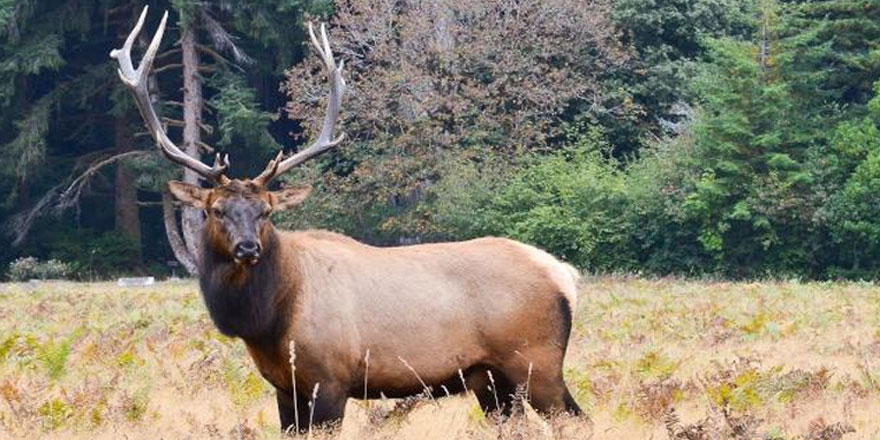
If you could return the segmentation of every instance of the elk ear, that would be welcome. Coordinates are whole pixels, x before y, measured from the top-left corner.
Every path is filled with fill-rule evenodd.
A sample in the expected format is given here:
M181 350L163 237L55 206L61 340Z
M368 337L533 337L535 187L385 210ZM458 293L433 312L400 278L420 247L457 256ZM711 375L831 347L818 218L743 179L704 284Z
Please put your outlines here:
M170 181L168 185L171 193L176 199L185 205L199 209L206 209L206 203L209 190L187 183L176 181Z
M312 186L307 186L303 187L295 187L287 188L277 191L269 192L272 202L273 209L281 211L291 208L300 204L304 201L312 190Z

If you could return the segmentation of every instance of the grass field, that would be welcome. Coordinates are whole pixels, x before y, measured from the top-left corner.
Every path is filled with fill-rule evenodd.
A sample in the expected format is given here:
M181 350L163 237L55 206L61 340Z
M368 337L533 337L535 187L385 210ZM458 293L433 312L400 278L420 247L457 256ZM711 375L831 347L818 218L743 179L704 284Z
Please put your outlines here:
M350 401L340 439L377 438L445 439L458 438L582 438L592 433L593 439L880 439L880 287L869 284L809 283L737 283L611 278L596 278L583 283L566 365L566 380L593 421L555 419L552 427L530 413L526 418L500 424L482 414L472 396L406 403ZM213 329L194 283L165 283L145 288L119 288L112 284L59 283L0 284L0 438L169 438L278 438L279 432L273 393L254 368L241 342L223 337Z

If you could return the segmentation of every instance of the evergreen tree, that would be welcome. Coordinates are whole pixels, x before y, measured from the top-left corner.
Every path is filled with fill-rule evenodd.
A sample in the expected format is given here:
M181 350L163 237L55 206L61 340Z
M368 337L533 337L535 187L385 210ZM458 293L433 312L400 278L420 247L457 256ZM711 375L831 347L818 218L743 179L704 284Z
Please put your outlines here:
M0 190L10 190L0 210L0 220L19 247L4 250L3 260L18 254L51 255L71 260L86 260L100 234L116 234L100 243L132 249L134 258L120 258L119 266L137 266L142 230L155 244L163 216L169 232L176 216L169 203L159 204L165 183L181 171L167 166L143 131L141 120L120 84L107 53L127 36L142 5L128 1L58 2L34 1L0 5L0 123L5 129L0 137L0 153L6 158L0 166ZM288 0L239 3L174 1L154 9L173 7L172 24L156 65L156 91L160 91L161 111L173 136L179 136L178 126L189 132L185 143L196 145L196 155L225 149L238 159L233 173L251 174L279 149L296 147L289 135L297 127L276 116L284 101L278 87L285 67L302 55L303 31L297 24L306 8L313 12L327 12L327 3ZM192 82L188 94L204 97L188 118L184 114L180 75L185 64ZM145 258L162 263L170 258L168 246L144 246ZM48 224L63 225L65 231L77 230L82 240L46 235ZM189 32L188 61L183 63L183 51L169 44ZM158 14L154 13L145 26L144 35L154 28ZM33 230L40 239L25 240ZM89 209L98 205L115 209ZM201 213L195 212L189 217L200 219ZM154 207L165 206L164 215Z
M637 153L645 142L666 134L674 133L681 128L680 123L688 117L690 104L697 98L690 83L697 73L699 63L708 52L709 41L714 38L748 38L754 34L756 27L757 0L621 0L614 2L613 20L621 33L622 43L632 49L634 55L627 69L623 69L608 77L606 109L590 117L604 126L618 156Z
M811 116L808 105L793 92L788 76L797 67L784 61L789 55L776 32L778 6L766 1L762 8L762 25L753 42L743 42L731 39L718 39L711 42L711 63L697 80L696 89L702 98L702 116L696 128L697 153L694 166L699 175L694 177L692 191L685 200L685 210L701 222L699 240L720 267L756 276L755 269L799 272L810 266L808 256L799 251L807 233L808 223L803 221L814 208L809 197L811 176L804 166L812 140L804 132L816 122Z
M856 111L860 116L865 114L865 106L873 95L873 85L880 73L880 53L877 48L880 43L880 2L869 0L821 0L789 2L783 5L784 19L779 23L778 32L787 46L788 56L784 61L789 67L789 78L794 92L815 106L822 107L832 103L843 109Z

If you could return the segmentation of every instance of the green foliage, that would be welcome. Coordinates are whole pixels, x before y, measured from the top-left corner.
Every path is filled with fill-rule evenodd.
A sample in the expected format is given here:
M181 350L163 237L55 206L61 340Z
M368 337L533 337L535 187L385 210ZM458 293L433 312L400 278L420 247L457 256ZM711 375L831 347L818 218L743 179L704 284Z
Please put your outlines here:
M211 99L210 103L217 111L218 128L220 137L217 143L221 146L227 147L235 143L259 153L278 150L280 146L270 135L268 131L269 124L279 118L276 114L260 110L255 91L247 85L243 77L230 73L225 73L214 77L211 85L217 89L217 94Z
M18 131L17 136L10 142L5 145L0 145L0 152L11 160L4 160L0 170L0 174L21 178L26 177L33 172L34 168L43 162L46 154L46 137L49 127L49 122L53 101L45 98L37 102L23 118L15 122L15 127Z
M57 70L65 64L60 52L63 40L56 35L51 34L37 36L17 44L5 46L0 52L0 106L9 106L16 92L16 81L19 75L36 75L45 70Z
M13 332L6 337L0 344L0 364L4 363L12 352L14 348L17 344L20 337L20 334L17 332Z
M605 269L626 266L628 254L615 252L615 245L625 237L625 224L617 221L622 213L616 210L624 207L625 196L622 177L615 168L593 153L586 153L588 157L579 157L577 150L572 159L557 155L522 173L493 200L494 214L493 222L501 234L533 244L537 244L579 266L594 269Z
M0 3L0 29L7 30L13 20L15 16L17 7L21 2L14 0L2 0ZM1 32L0 36L4 36Z
M504 174L491 172L491 168L484 168L477 172L470 166L461 167L459 174L450 176L451 182L441 183L442 190L433 204L437 214L436 219L454 236L499 235L506 236L537 245L581 267L604 270L629 266L632 261L626 245L628 225L620 221L626 208L625 178L614 161L603 158L601 152L601 141L595 138L583 141L577 147L539 159L535 164L523 168L508 178Z
M677 138L664 140L646 149L641 159L631 164L627 170L627 191L630 204L626 212L625 220L633 224L631 242L639 257L638 269L654 273L696 274L709 271L714 264L695 232L700 226L699 222L687 214L685 203L693 187L693 181L699 177L701 170L693 164L697 149L691 130L686 130Z
M721 407L729 407L737 411L743 411L754 408L759 407L764 404L764 398L761 392L765 381L767 380L763 373L755 369L748 369L733 377L726 378L727 380L710 387L706 391L708 396L714 405Z
M661 380L669 379L678 369L681 363L667 358L662 352L655 350L647 350L644 354L636 363L635 367L635 371L644 376Z
M263 380L255 373L249 369L243 369L241 365L225 359L222 367L223 371L224 380L230 396L237 409L243 410L257 402L265 395L266 391Z
M831 156L833 166L826 179L837 183L839 189L830 196L823 212L827 217L833 240L841 248L836 275L856 277L872 277L880 265L880 198L880 139L875 121L880 114L875 105L880 99L873 98L871 116L857 121L845 121L838 126L831 140Z
M179 15L180 19L180 25L185 28L191 26L198 17L200 13L200 2L189 0L170 0L171 6Z
M671 60L699 57L705 48L702 39L706 37L726 35L731 36L748 36L755 28L755 9L757 5L756 1L725 0L622 0L615 3L614 17L619 26L626 32L625 38L639 51L645 53L661 53Z
M37 357L51 379L56 380L62 377L66 372L67 361L70 356L73 344L82 336L83 331L81 327L75 331L70 335L59 341L52 339L37 347Z
M137 243L117 231L109 231L102 234L88 246L83 249L88 252L88 256L79 260L83 265L84 270L97 274L111 275L129 273L137 263L138 259Z
M60 398L56 397L46 402L38 408L38 412L42 419L44 425L43 428L50 431L61 428L74 414L74 410L70 405Z
M431 211L441 235L452 237L477 237L482 235L499 233L492 217L487 211L497 193L502 190L516 173L516 165L507 163L495 155L485 155L472 158L457 156L446 157L443 164L443 179L438 182L436 190L437 196L431 203Z
M786 249L785 237L797 233L795 209L810 210L808 183L812 179L803 164L809 145L799 134L799 128L808 124L807 115L797 110L798 103L781 74L755 55L758 50L751 44L726 39L713 41L712 63L696 81L696 87L703 99L704 114L695 127L695 165L700 172L684 202L685 214L700 223L699 239L704 248L719 265L750 272L750 265L762 266L766 263L781 271L797 271L807 263L791 255L786 258L779 254Z
M826 101L854 105L851 110L859 112L872 95L874 83L880 70L880 54L877 50L877 43L880 39L880 4L874 1L840 0L824 0L808 2L792 2L781 11L786 15L778 26L783 45L789 53L785 61L792 64L796 73L793 77L798 93L811 100L813 105L820 106Z

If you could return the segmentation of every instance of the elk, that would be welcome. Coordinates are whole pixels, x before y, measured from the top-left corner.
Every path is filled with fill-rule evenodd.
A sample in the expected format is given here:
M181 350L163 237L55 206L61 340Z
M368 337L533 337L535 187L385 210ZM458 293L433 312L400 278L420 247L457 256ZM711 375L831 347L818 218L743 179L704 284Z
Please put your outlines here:
M165 29L167 11L136 70L131 62L131 49L147 14L146 6L122 49L112 50L121 80L128 87L160 151L171 161L195 171L213 186L209 188L171 181L168 189L180 203L206 211L199 265L200 290L211 318L220 332L243 340L261 375L275 387L282 429L308 430L310 424L331 424L342 420L347 398L405 397L427 391L435 395L472 391L485 411L512 412L517 384L526 386L530 405L544 415L562 411L582 415L563 380L562 366L568 343L576 300L578 275L575 269L534 247L504 238L483 238L462 242L383 248L366 245L344 235L321 230L285 231L276 229L270 220L271 213L295 207L307 198L311 187L291 187L270 192L269 183L276 177L338 145L344 136L334 137L335 126L346 85L342 76L343 62L336 63L323 24L317 37L310 23L310 41L326 67L330 84L322 130L314 143L288 158L279 155L254 179L230 179L224 175L230 161L217 155L212 167L184 153L168 137L151 104L147 79Z

